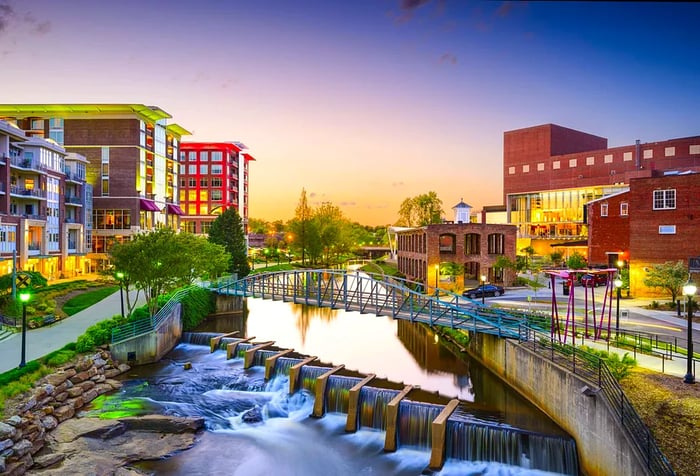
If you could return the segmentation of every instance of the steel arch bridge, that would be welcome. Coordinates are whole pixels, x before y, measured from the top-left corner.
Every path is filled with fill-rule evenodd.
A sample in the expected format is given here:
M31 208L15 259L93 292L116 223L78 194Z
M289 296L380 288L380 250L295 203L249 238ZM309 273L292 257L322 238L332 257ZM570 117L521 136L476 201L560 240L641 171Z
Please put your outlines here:
M226 279L209 285L210 289L220 294L268 299L373 314L439 326L497 335L502 337L521 339L528 324L527 318L483 305L477 301L448 292L444 299L439 296L422 294L411 289L405 280L369 273L341 270L317 269L270 272L251 275L241 279Z

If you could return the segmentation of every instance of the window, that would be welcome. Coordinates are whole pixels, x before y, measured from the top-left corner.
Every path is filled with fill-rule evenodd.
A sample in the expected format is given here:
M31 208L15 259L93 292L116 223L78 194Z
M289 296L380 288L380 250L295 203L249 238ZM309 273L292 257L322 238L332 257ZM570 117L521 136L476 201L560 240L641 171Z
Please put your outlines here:
M465 255L476 254L480 254L480 235L476 233L470 233L465 235Z
M199 155L200 161L201 162L208 162L209 160L209 152L205 151L201 151Z
M689 148L689 154L700 154L700 145L690 145Z
M185 174L186 168L186 166L184 165L180 165L179 168L179 173L181 174Z
M659 234L676 234L676 225L659 225Z
M538 163L537 166L537 171L544 171L545 169L545 164L543 163Z
M595 157L591 156L592 157L586 157L586 165L594 165L595 163Z
M505 253L505 235L498 233L488 234L488 254L499 254L501 255Z
M675 188L670 190L657 190L653 192L653 210L676 209L676 192Z
M649 159L653 158L653 149L647 149L643 151L643 158L645 159Z
M197 153L193 151L189 151L191 152L188 152L188 161L192 162L196 161Z
M188 174L193 175L195 175L197 172L197 166L193 164L189 164L191 165L188 165Z
M441 234L439 238L439 251L442 252L455 253L455 247L456 239L455 235L451 234Z
M528 165L523 165L522 168L522 172L524 173L528 173L530 170L530 166Z
M188 186L191 187L196 187L197 181L196 182L196 177L189 177L188 182Z
M199 169L200 174L204 175L208 174L209 166L205 164L200 164Z
M608 204L606 203L602 203L600 209L600 213L601 217L607 217L608 215Z
M628 202L621 202L620 205L620 216L628 216L628 210L629 206Z
M574 168L577 167L577 159L574 158L569 160L569 166L570 168Z
M223 153L220 151L212 151L211 156L211 161L214 162L221 162L223 159Z
M211 200L214 201L221 201L222 199L222 191L220 190L211 190Z
M556 170L560 169L560 161L553 161L552 166L553 169Z
M208 187L208 179L205 177L204 177L200 179L200 186L203 187Z
M212 165L211 168L211 173L214 174L221 174L223 171L222 165Z
M671 157L675 156L675 147L666 147L665 150L665 157Z
M221 177L212 177L211 180L211 186L214 187L221 187L222 185L222 181Z
M510 176L511 175L515 174L515 168L516 167L512 166L508 168L508 172Z

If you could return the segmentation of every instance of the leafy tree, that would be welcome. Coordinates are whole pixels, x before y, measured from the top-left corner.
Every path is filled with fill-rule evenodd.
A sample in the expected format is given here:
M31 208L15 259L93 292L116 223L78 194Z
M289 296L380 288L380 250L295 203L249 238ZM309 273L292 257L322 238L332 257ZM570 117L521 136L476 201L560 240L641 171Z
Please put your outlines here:
M216 276L228 269L229 256L223 246L211 243L206 238L188 233L176 234L172 229L162 228L149 233L135 235L131 241L115 244L111 251L111 258L115 268L124 274L123 282L126 292L126 301L130 315L136 304L130 302L128 290L131 286L145 293L148 311L152 315L158 311L158 296L192 282L196 276L205 275Z
M440 274L443 275L448 276L451 282L455 282L455 277L460 275L464 273L464 266L460 264L453 262L445 262L440 264Z
M531 263L532 257L535 253L535 250L533 246L528 246L520 250L522 252L525 254L525 269L530 269L531 267Z
M688 278L688 270L682 261L673 262L668 261L662 264L652 265L643 280L644 286L658 288L670 294L673 302L675 302L678 296L682 294L682 288Z
M302 259L302 266L306 261L306 254L308 250L312 236L311 224L312 220L312 211L308 204L308 202L305 189L302 189L301 195L295 211L295 218L289 222L290 231L294 234L295 238L291 243L292 247L296 254L300 254Z
M422 194L411 198L407 198L401 203L399 211L399 224L407 226L422 226L430 224L441 223L443 214L442 203L435 192L431 191L426 194Z
M569 269L581 269L586 268L587 264L585 257L579 252L575 252L567 259L567 265Z
M244 230L242 221L238 212L235 208L230 207L217 217L212 224L209 231L208 238L209 242L223 246L230 256L228 263L227 271L236 274L240 277L246 277L250 272L250 267L247 257L247 248Z
M248 229L249 233L264 234L270 229L270 225L267 221L260 219L252 218L248 218Z
M561 262L564 255L565 254L561 251L554 251L549 255L552 262L555 266L559 266Z
M315 210L314 219L318 232L323 262L328 266L332 256L335 252L336 248L340 241L345 222L340 208L328 202L324 202Z

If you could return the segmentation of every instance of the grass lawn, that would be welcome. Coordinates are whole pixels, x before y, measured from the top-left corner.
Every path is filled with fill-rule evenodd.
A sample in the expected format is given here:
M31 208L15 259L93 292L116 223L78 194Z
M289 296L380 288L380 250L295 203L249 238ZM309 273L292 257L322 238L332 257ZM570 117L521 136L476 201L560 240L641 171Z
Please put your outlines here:
M63 306L62 310L69 316L73 315L102 300L108 296L119 290L119 286L109 286L101 288L95 290L82 293L68 300Z

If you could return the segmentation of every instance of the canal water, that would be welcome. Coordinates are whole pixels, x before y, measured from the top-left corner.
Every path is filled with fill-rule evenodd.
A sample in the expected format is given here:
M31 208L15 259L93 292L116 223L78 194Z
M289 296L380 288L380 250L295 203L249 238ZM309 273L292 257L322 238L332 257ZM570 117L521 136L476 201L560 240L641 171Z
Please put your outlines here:
M458 411L464 422L478 422L469 434L491 448L495 437L499 442L496 452L473 446L459 450L468 456L509 462L466 461L451 457L437 475L519 475L576 474L575 446L570 437L549 418L465 354L449 349L430 329L391 318L266 300L247 298L245 312L208 319L195 334L185 334L182 342L159 363L131 369L120 393L107 399L99 412L157 413L205 417L206 428L193 448L166 459L138 464L138 469L154 474L190 475L293 476L418 475L426 471L431 453L420 443L399 446L397 452L384 452L385 431L363 425L356 433L345 433L346 414L331 411L321 418L311 418L314 394L304 389L289 396L288 376L282 372L266 382L262 365L243 369L243 358L226 359L226 351L209 352L208 335L238 331L240 336L255 337L254 342L274 341L276 346L316 357L326 365L344 365L347 370L363 374L376 374L378 379L418 387L427 400L461 399ZM192 370L184 370L185 362L192 362Z

